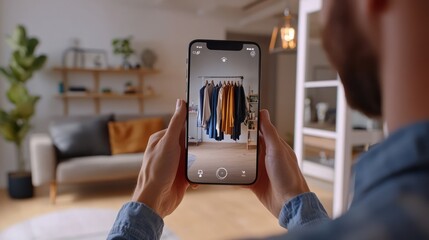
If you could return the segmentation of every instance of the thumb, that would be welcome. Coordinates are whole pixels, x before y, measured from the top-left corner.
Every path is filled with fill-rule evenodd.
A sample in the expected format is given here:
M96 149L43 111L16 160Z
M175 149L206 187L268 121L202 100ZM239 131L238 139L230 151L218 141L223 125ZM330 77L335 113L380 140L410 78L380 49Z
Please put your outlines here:
M181 133L185 123L186 117L186 104L184 100L178 99L176 103L176 109L170 122L166 132L165 136L169 139L176 142L179 142Z
M261 125L260 123L261 129L261 131L264 138L264 141L267 155L268 154L272 154L282 148L282 144L278 135L277 131L270 121L269 112L266 110L261 110L260 113Z

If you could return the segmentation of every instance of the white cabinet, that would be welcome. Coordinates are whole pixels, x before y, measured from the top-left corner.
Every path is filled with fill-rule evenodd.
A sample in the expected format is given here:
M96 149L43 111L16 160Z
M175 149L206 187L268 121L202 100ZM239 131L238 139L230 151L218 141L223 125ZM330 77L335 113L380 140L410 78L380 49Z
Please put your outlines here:
M257 111L259 104L259 96L258 94L254 94L252 90L249 89L249 92L247 96L248 111L247 126L247 149L249 149L253 147L257 147L257 140L258 134L257 130L258 118L258 111Z
M301 170L307 175L333 183L333 215L336 217L342 214L347 208L349 200L351 172L353 158L352 153L353 146L374 144L382 139L383 135L381 130L370 130L364 129L356 130L352 123L352 111L348 106L346 102L343 88L337 74L331 67L321 45L320 34L320 12L322 5L322 0L301 0L300 4L297 66L295 136L294 146ZM306 110L305 99L310 99L311 111ZM322 103L319 113L315 110L316 105ZM323 122L317 119L318 114L325 117ZM311 112L311 116L304 117L306 113Z
M188 133L188 142L191 142L196 144L197 145L202 142L203 133L203 129L202 128L198 123L198 111L194 109L190 110L189 111L188 119L189 123L188 128L189 126Z

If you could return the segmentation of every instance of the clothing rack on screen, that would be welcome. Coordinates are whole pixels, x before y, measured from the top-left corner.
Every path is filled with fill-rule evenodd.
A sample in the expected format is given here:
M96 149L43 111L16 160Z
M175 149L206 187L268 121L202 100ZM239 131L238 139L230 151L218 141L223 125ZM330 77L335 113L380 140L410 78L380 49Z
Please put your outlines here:
M244 77L245 76L200 76L197 78L202 78L202 85L204 86L209 79L239 79L241 80L241 84L243 83Z
M237 141L241 134L241 123L243 123L247 115L246 102L245 104L246 99L243 86L244 76L201 76L198 78L202 78L203 86L200 90L200 100L198 120L200 124L199 127L205 129L208 136L213 139L220 141L224 140L224 134L231 135L231 139ZM240 83L238 84L233 82L215 84L213 79L239 79ZM213 80L210 82L207 80Z
M243 80L245 78L242 76L200 76L197 78L218 78L216 79L221 78L234 78Z
M197 123L197 127L204 128L205 130L205 126L202 122L203 117L202 116L203 112L203 108L204 104L202 99L201 94L204 95L201 91L209 82L207 81L210 79L240 79L241 81L241 85L243 84L244 76L219 76L215 76L211 75L213 76L198 76L198 78L202 79L202 84L203 88L200 91L200 104L198 110Z

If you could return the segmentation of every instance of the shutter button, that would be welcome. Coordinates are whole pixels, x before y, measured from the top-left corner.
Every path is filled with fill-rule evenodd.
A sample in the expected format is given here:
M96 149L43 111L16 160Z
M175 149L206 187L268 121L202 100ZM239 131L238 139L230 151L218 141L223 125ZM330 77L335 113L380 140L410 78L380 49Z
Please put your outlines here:
M227 170L225 168L221 167L222 168L218 168L216 172L216 177L220 180L222 180L226 178L228 174Z

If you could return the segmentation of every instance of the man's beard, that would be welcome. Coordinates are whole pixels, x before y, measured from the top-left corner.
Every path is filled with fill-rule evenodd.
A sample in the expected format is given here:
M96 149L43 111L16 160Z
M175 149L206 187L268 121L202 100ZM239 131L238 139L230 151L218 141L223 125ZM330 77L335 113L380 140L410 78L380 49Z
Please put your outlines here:
M358 27L355 20L348 0L335 0L329 13L328 20L322 32L322 38L324 47L332 63L338 71L343 84L347 101L350 106L370 117L381 117L382 113L382 104L379 73L379 63L375 52Z

